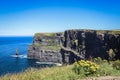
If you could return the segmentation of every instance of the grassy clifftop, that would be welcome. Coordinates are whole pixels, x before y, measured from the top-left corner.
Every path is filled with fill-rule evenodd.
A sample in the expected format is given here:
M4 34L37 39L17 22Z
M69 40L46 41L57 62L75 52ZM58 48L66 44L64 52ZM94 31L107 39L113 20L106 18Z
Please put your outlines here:
M106 33L107 32L109 34L120 34L120 30L95 30L96 32L101 33ZM50 33L47 32L45 33L37 33L36 32L35 37L45 36L50 37L55 37L56 35L56 33L52 32L54 33L50 32L52 33L48 32ZM74 30L78 31L76 30L85 31L90 31L92 29L72 29ZM57 33L64 34L64 32L63 32L59 32Z
M56 35L56 33L37 33L36 32L35 37L40 37L44 36L49 37L55 37Z
M115 34L120 34L120 30L119 29L117 30L98 30L86 29L73 29L68 31L96 31L98 33L102 33ZM67 31L67 30L66 29L66 31Z
M106 33L107 32L109 34L120 34L120 30L97 30L97 32L102 33Z
M45 32L47 33L43 32L45 33L35 33L35 37L37 38L42 37L58 37L55 35L60 34L64 34L64 32L56 32L58 33L52 32Z

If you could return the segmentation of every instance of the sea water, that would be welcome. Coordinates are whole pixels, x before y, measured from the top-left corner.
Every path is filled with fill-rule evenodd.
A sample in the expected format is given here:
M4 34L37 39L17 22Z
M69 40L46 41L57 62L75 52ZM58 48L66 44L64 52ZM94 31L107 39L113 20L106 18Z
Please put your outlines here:
M17 73L23 71L24 71L29 68L34 67L43 67L47 65L40 65L36 64L36 60L27 59L27 55L30 43L31 44L32 44L33 38L32 36L27 36L29 37L0 37L0 76L3 75L10 73ZM18 47L19 57L15 57L16 55L15 56L16 50Z

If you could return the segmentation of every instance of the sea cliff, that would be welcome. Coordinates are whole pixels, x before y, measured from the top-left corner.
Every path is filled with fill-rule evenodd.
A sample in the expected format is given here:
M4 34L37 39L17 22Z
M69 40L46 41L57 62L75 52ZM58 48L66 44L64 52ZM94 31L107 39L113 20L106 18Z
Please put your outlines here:
M29 46L28 58L31 59L36 59L42 62L52 62L66 64L71 64L78 60L83 59L88 59L92 58L101 57L103 59L112 60L116 59L120 59L120 31L114 30L116 31L94 30L66 30L66 31L59 33L36 33L33 40L33 44Z

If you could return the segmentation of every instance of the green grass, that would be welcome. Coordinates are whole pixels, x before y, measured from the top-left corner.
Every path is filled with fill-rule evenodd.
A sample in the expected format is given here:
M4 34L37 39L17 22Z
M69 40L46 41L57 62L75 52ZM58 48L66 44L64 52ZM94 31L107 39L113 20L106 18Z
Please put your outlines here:
M42 47L40 48L43 49L48 50L52 50L59 51L61 48L61 46L56 44L57 45L53 44L55 45L48 45L44 46L40 43L36 43L36 44L30 46Z
M50 50L54 50L57 51L61 49L61 46L58 45L54 46L46 46L42 48L48 50L46 49Z
M43 37L56 37L56 33L36 33L35 36L36 38Z
M9 74L8 74L2 77L0 77L0 80L77 80L75 79L79 77L79 75L77 75L72 71L72 67L74 67L70 65L70 66L56 67L41 69L29 69L24 72L16 74L11 74L13 75Z
M96 75L105 76L109 76L107 75L112 76L120 76L120 70L117 70L113 68L111 64L107 63L103 63L99 66L101 67L99 71L98 71Z
M75 73L73 69L74 67L74 65L65 65L61 67L54 67L56 66L49 68L38 69L32 68L27 70L23 72L15 74L8 74L4 76L2 76L1 75L0 80L80 80L82 78L92 77L103 76L120 76L120 70L115 70L117 69L113 68L111 64L114 62L107 63L109 62L104 62L99 64L100 66L100 68L98 72L92 75L86 75L88 76L83 75L84 72L80 74L79 75Z
M99 33L106 33L107 32L109 34L120 34L120 30L95 30Z
M43 37L56 37L56 33L36 33L35 36L36 38ZM98 33L106 33L107 32L109 34L120 34L120 30L94 30ZM65 33L63 32L57 32L63 34ZM80 29L81 31L85 29ZM71 31L73 30L68 30ZM86 28L85 30L87 30ZM89 28L88 30L90 30ZM75 28L75 30L76 30L76 29ZM79 29L78 28L78 30L79 30Z
M107 32L109 34L120 34L120 30L119 29L117 30L99 30L87 29L72 29L74 30L69 30L69 32L76 31L96 31L98 33L106 33Z
M31 46L41 47L43 45L41 43L37 43L32 45Z

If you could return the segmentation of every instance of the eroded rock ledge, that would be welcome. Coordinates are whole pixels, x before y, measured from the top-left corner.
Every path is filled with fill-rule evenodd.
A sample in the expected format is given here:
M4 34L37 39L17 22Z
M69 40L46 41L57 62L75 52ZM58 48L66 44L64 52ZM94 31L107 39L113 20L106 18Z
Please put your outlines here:
M102 31L94 30L66 30L65 32L57 33L36 33L34 37L33 43L29 48L28 58L33 59L37 59L42 62L48 62L65 63L70 64L75 62L76 60L85 59L89 59L90 57L94 58L97 57L101 57L101 58L110 60L111 59L120 59L120 31L106 31L100 30Z

